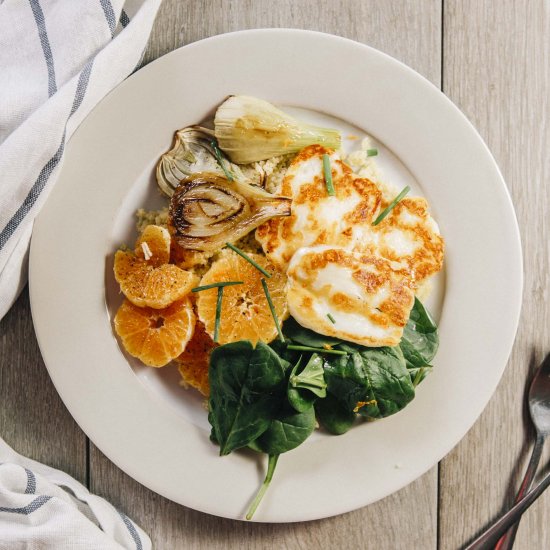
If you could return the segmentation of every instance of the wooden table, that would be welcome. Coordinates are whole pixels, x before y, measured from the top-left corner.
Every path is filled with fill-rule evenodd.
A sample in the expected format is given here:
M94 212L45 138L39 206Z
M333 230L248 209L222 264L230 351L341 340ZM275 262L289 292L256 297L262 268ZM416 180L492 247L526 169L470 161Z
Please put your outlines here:
M263 27L300 27L341 35L373 46L401 60L429 79L459 106L478 129L498 161L513 198L522 236L526 270L523 310L514 349L502 381L481 418L454 450L436 467L403 490L371 506L340 516L316 522L282 525L250 524L216 518L174 504L133 481L100 453L77 426L59 398L47 374L35 339L26 290L0 325L0 434L19 452L68 472L136 520L150 535L156 549L287 548L458 549L509 506L528 457L532 434L524 404L527 378L550 348L550 250L550 4L548 0L223 0L166 0L161 7L144 60L145 64L177 47L212 35L240 29ZM515 548L527 550L550 549L550 491L524 516Z

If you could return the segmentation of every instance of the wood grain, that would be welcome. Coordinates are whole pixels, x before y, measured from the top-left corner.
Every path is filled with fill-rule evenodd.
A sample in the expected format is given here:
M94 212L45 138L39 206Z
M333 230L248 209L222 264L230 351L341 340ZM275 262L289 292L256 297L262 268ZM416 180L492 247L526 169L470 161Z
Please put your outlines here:
M202 514L175 504L149 491L126 476L92 446L91 457L91 489L109 499L142 525L150 535L157 549L185 548L190 549L247 548L262 549L275 548L296 549L322 547L330 549L351 548L374 548L384 550L403 548L436 549L437 469L431 471L403 490L375 504L348 514L316 522L283 525L253 524L225 520ZM348 0L342 2L291 0L278 1L252 0L234 1L220 0L178 1L165 1L157 19L145 58L147 62L177 47L212 35L241 29L265 27L298 27L323 31L348 37L368 44L397 57L417 70L439 86L441 70L441 6L439 0L416 2L399 1L387 2Z
M550 4L544 0L521 2L509 0L496 3L491 0L445 0L444 33L444 91L467 115L480 132L495 156L510 190L517 214L523 243L525 272L524 302L519 329L512 356L496 393L480 419L467 436L442 463L440 473L439 541L441 550L458 548L480 531L511 503L530 451L525 439L532 436L524 406L526 382L535 367L550 350L550 313L548 303L550 295L549 261L550 149L550 107L549 100L550 78ZM546 493L527 514L520 527L515 548L529 550L550 549L550 530L548 520L550 493Z
M455 549L463 546L510 504L530 450L526 438L532 435L524 405L526 379L550 348L550 230L549 225L550 183L550 5L547 0L443 0L406 1L346 0L337 3L330 0L166 0L160 10L144 61L148 62L177 47L208 36L240 29L263 27L300 27L338 34L369 44L403 61L440 86L442 73L444 91L474 123L497 159L509 187L517 211L525 255L525 289L521 323L511 359L497 391L480 420L440 466L439 482L436 468L401 491L373 505L348 514L316 522L283 525L251 524L219 519L174 504L134 482L92 446L89 472L86 468L86 440L58 397L42 362L34 334L26 291L0 324L0 434L17 451L64 470L84 482L89 473L92 490L102 494L142 525L150 534L156 549L278 548L291 549L313 548L432 549ZM522 550L550 549L550 493L542 497L523 519L515 548Z
M49 377L38 347L32 323L27 290L26 289L8 313L0 322L0 436L15 450L21 454L67 472L81 482L86 484L86 438L66 409L55 389Z

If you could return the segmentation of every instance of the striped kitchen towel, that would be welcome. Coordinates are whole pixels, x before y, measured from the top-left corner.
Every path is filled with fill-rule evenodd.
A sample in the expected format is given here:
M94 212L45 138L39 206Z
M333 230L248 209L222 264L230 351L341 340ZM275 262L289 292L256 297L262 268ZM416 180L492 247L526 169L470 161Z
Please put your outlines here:
M18 455L0 437L0 550L48 549L57 550L120 550L124 549L147 550L151 548L151 540L134 522L103 499L90 493L85 487L67 474Z
M111 90L139 66L161 0L0 0L0 319L7 312L27 280L27 257L33 222L54 185L62 163L65 146L75 130L92 108Z

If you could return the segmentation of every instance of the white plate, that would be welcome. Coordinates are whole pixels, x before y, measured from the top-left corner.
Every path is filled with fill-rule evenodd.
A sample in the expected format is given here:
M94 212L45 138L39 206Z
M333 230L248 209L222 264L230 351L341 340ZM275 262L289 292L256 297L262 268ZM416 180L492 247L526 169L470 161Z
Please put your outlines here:
M358 43L329 35L295 30L255 30L219 36L186 46L148 65L117 88L86 119L69 144L61 176L35 226L31 252L30 287L33 318L40 347L53 382L72 415L96 445L123 470L149 488L181 504L219 516L241 519L264 474L264 464L245 451L221 458L209 440L206 413L198 398L178 387L175 369L159 371L138 366L121 352L112 331L110 314L119 302L111 276L112 254L121 241L132 239L133 209L157 200L152 171L158 157L170 144L174 129L205 119L229 93L248 93L283 105L309 109L300 113L307 118L335 117L339 125L351 124L374 136L381 151L380 160L395 185L411 181L429 200L446 242L446 270L432 304L440 323L441 344L433 372L419 388L414 402L391 418L358 426L343 436L317 435L280 459L275 478L254 520L280 522L310 520L338 514L369 504L405 486L433 466L462 438L486 405L496 387L509 355L519 319L522 285L522 263L519 233L510 198L495 162L478 134L456 107L428 81L394 59Z

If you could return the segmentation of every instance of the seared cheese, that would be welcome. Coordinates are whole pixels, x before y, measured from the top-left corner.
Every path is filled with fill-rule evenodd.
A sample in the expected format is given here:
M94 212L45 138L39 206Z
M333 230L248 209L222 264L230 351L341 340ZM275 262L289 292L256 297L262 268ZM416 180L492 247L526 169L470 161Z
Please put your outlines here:
M286 217L273 218L258 228L256 235L270 261L282 271L286 270L293 255L300 247L326 244L353 247L352 236L352 228L365 220L372 220L374 214L378 209L382 199L382 195L374 183L367 179L355 176L347 165L343 163L338 154L318 145L313 145L303 149L295 158L286 173L280 189L276 190L276 194L292 198L291 215ZM322 154L329 154L335 196L328 196L323 170Z
M277 194L292 197L291 216L272 219L258 228L256 236L268 258L282 271L286 270L294 254L302 247L325 245L337 246L347 250L377 255L390 261L392 266L416 286L441 269L443 260L444 243L436 223L429 214L427 201L419 197L407 197L400 201L383 221L373 227L372 222L389 203L375 184L367 178L360 178L341 160L338 154L318 145L312 145L302 150L290 165ZM328 196L324 175L322 159L324 154L329 154L335 196Z
M289 284L287 294L290 313L301 325L322 334L368 346L393 346L398 344L414 303L414 293L407 278L392 268L391 262L379 256L348 251L340 247L328 246L301 247L293 256L287 272ZM330 321L329 313L335 322Z
M429 277L441 270L444 256L444 241L440 234L438 225L429 214L427 201L423 198L417 197L406 197L397 204L386 218L375 226L366 223L358 224L353 227L353 249L362 252L368 252L377 254L389 260L394 269L399 270L417 286ZM380 208L384 208L388 205L383 201Z

